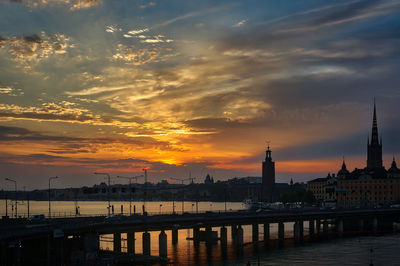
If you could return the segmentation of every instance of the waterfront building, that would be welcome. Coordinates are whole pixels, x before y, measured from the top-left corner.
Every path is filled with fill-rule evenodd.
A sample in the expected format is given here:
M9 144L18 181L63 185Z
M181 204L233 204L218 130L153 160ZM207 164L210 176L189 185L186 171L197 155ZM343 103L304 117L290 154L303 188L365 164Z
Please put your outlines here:
M342 167L338 172L335 179L335 175L329 175L325 178L319 178L308 182L308 189L312 191L317 199L322 202L335 201L338 207L370 207L387 206L400 201L400 170L397 165L394 157L390 168L386 170L382 162L382 139L379 139L376 109L376 105L374 104L372 128L371 138L367 141L367 164L365 168L359 169L357 168L351 172L348 171L344 160L343 159Z

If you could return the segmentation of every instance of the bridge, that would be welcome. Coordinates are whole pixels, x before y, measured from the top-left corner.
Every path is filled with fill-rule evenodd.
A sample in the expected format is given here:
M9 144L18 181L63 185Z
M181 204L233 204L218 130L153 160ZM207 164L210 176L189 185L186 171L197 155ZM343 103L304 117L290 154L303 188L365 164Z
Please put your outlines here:
M23 219L1 219L0 224L1 259L2 265L12 265L16 261L22 261L26 258L34 259L41 256L50 263L70 261L73 251L80 251L80 256L74 256L81 262L88 261L96 257L100 248L98 239L103 235L112 235L113 251L117 254L121 253L121 233L127 233L127 254L135 254L135 233L142 233L142 254L150 257L150 231L159 231L159 258L167 258L167 239L166 230L172 230L172 244L176 244L178 240L178 230L187 229L193 230L193 241L196 246L201 241L211 242L220 241L222 248L228 244L227 229L230 228L232 243L238 249L243 248L243 225L251 225L252 241L259 242L261 234L264 241L269 241L271 237L270 227L272 223L278 225L277 238L282 242L285 238L285 223L293 222L293 239L301 241L304 237L304 227L308 226L308 238L321 238L332 234L339 237L348 234L353 234L363 232L392 232L394 223L400 223L400 209L382 209L331 210L327 211L315 210L270 211L250 212L243 211L222 213L210 212L198 214L166 215L156 215L148 216L140 215L107 217L103 216L67 218L57 218L34 222ZM260 233L260 224L264 231ZM217 227L219 231L212 231Z

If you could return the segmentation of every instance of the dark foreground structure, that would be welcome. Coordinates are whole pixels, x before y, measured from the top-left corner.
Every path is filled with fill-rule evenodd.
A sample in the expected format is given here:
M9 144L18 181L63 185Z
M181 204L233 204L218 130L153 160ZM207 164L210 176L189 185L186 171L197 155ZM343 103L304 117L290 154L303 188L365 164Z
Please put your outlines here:
M385 232L393 232L395 223L400 223L400 209L379 209L324 211L317 210L303 211L279 211L243 212L191 214L176 215L142 216L119 217L114 219L102 217L70 218L51 219L34 222L21 219L2 219L0 230L1 254L1 265L99 265L99 239L101 235L113 234L113 255L121 254L121 233L127 233L127 252L124 257L130 256L130 264L144 260L148 262L152 259L160 263L167 262L167 239L166 230L172 230L172 245L176 244L178 240L178 230L185 229L193 229L193 243L197 246L201 240L209 244L219 240L222 247L226 247L228 243L228 227L232 236L232 243L237 249L239 253L243 246L243 225L252 225L252 242L259 242L261 234L266 242L271 240L270 225L274 223L278 224L278 240L283 241L285 237L285 223L294 221L293 232L293 238L297 241L301 241L304 237L304 226L308 225L309 238L339 237L348 234L353 234ZM150 231L160 231L159 238L159 253L157 257L150 257ZM135 233L142 233L142 246L143 254L135 255ZM219 227L219 231L213 231L213 227ZM264 230L260 234L260 224Z

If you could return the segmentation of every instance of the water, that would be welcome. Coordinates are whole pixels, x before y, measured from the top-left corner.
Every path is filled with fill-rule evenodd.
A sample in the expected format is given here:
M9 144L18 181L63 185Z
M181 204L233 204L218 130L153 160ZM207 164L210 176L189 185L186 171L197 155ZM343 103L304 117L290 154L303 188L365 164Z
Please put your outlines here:
M173 210L173 205L175 205L175 213L182 213L182 202L164 202L154 201L145 203L141 201L132 201L132 213L134 212L134 208L136 208L136 213L142 213L142 209L144 204L146 205L146 211L150 214L170 214ZM79 201L78 203L80 215L83 216L106 215L108 214L108 202L104 201ZM197 202L184 201L183 211L195 213L197 205L198 212L212 211L216 212L221 211L225 211L225 202ZM56 217L75 216L75 201L51 201L51 216ZM29 215L40 214L45 214L48 218L48 201L29 201ZM123 214L129 215L130 211L130 206L129 201L111 201L110 205L114 206L114 213L117 214L121 213L121 205L122 205ZM18 216L24 217L28 216L28 201L18 201ZM244 204L240 202L231 202L226 205L226 211L237 211L245 208ZM8 200L8 216L13 217L15 216L15 205L14 201ZM6 214L5 200L0 200L0 215L2 216Z
M300 265L369 265L372 259L373 265L400 265L400 235L368 236L347 238L323 241L312 243L306 242L300 245L294 244L292 240L286 240L283 247L278 245L277 236L277 224L270 224L270 236L272 240L266 247L262 241L257 244L251 243L252 239L251 226L243 226L245 244L242 253L238 253L232 243L230 226L228 229L228 247L224 249L217 243L210 245L201 242L198 247L194 247L193 241L186 239L193 236L193 230L183 229L178 231L178 243L174 246L172 242L171 231L167 230L168 246L168 255L173 265L248 265ZM81 215L107 215L107 202L89 201L78 201ZM51 203L52 216L75 216L75 202L56 201ZM149 213L155 214L172 212L172 202L146 202L146 208ZM211 211L225 211L225 202L198 202L198 212ZM48 214L48 201L30 201L30 215L37 214ZM151 255L158 255L158 238L159 232L150 232L151 238ZM112 235L105 235L101 238L101 249L113 250ZM129 202L111 202L115 213L120 213L120 206L123 205L124 214L129 214ZM135 236L135 253L142 253L142 233L137 232ZM27 202L20 202L18 206L18 215L27 217ZM196 202L184 202L184 212L196 212ZM293 223L285 223L285 238L293 238ZM244 208L243 203L227 203L227 210L238 210ZM143 202L132 202L138 212L142 211ZM0 203L0 214L5 216L5 202L3 199ZM175 202L175 212L183 212L181 202ZM122 234L122 251L126 251L126 234ZM259 225L259 239L263 240L263 225ZM8 215L12 214L12 202L8 200ZM304 222L304 234L308 235L308 223ZM220 228L215 226L214 230L219 232Z

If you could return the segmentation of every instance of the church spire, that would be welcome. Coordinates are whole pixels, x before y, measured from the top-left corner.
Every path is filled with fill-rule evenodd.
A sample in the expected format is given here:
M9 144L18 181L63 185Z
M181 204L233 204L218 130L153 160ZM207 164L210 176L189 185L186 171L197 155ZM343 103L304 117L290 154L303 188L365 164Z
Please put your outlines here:
M375 98L374 101L373 119L372 126L372 132L370 140L370 142L368 142L368 148L367 167L369 169L382 167L382 141L379 141L378 130L377 122L376 107Z
M374 103L373 120L372 128L371 141L371 145L378 144L379 144L378 131L377 123L376 108L375 100L374 98Z
M347 170L346 164L345 163L345 159L343 155L342 171L343 170Z

